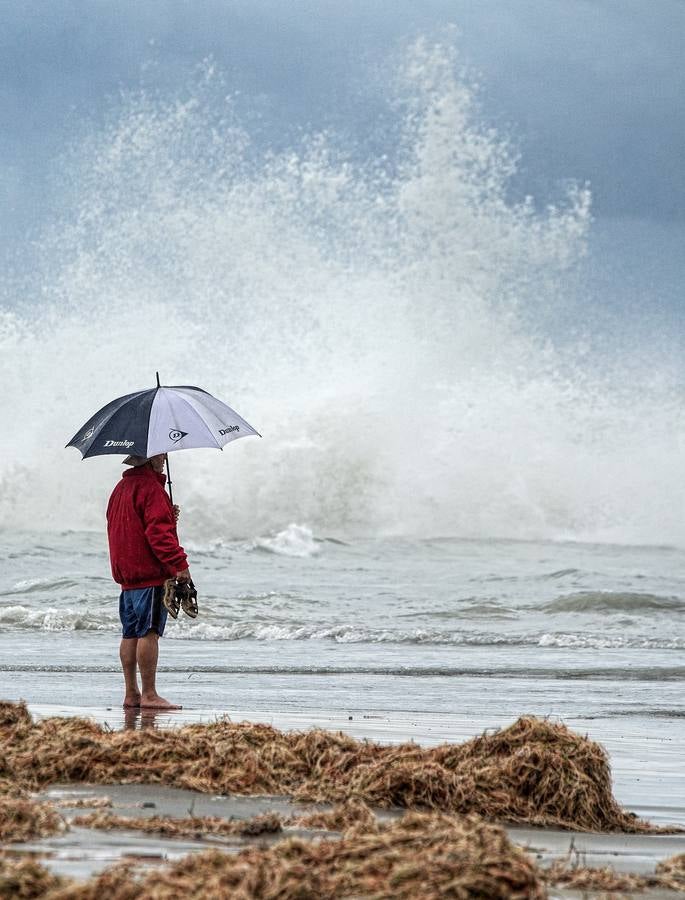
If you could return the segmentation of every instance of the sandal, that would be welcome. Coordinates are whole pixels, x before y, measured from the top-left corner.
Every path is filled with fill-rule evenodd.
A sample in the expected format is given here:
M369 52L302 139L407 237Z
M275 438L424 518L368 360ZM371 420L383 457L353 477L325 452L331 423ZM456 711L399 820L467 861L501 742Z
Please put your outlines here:
M177 594L177 587L175 578L169 578L164 583L164 589L162 597L162 602L169 614L173 619L177 619L180 608L180 601Z
M197 592L191 579L189 582L178 585L178 594L180 594L181 607L186 615L193 619L198 617Z

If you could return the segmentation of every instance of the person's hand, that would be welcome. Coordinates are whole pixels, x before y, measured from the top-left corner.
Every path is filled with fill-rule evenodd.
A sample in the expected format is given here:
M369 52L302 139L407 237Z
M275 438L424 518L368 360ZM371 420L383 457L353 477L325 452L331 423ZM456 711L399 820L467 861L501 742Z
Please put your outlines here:
M173 511L175 522L178 522L179 517L180 513L180 507L174 503L173 507Z
M177 573L175 577L177 582L186 583L190 581L191 577L190 572L188 568Z

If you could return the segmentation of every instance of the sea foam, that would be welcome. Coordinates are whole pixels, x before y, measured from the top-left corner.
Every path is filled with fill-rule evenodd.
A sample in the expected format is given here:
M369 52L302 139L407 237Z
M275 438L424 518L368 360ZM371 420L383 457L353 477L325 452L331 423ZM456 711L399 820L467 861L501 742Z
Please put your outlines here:
M668 361L592 355L583 339L559 341L542 326L550 309L573 303L573 269L584 253L591 223L589 191L571 185L553 205L513 197L517 153L481 119L475 89L459 75L453 47L418 40L385 90L390 128L386 150L372 157L332 134L310 134L284 151L262 152L230 99L230 88L210 66L183 93L166 98L139 92L116 101L107 122L73 146L63 172L65 216L39 240L34 280L18 291L4 284L0 312L0 523L11 528L100 528L108 492L122 470L118 456L81 461L63 446L92 413L115 396L153 385L155 369L166 384L198 384L230 403L265 435L226 449L172 454L172 469L185 530L197 540L267 534L261 548L276 553L315 553L310 538L285 523L304 522L318 535L449 535L683 543L685 482L681 477L685 413Z

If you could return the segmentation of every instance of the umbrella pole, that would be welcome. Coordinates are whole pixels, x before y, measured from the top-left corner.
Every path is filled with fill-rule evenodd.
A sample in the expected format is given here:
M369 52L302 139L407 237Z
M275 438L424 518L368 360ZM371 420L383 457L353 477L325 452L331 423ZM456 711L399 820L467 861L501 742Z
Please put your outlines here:
M166 455L167 484L169 492L169 496L173 506L172 482L170 472L169 458L168 453ZM160 381L159 372L156 372L157 389L161 386Z
M169 463L169 457L167 453L166 456L167 481L170 499L173 506L172 480L171 479Z

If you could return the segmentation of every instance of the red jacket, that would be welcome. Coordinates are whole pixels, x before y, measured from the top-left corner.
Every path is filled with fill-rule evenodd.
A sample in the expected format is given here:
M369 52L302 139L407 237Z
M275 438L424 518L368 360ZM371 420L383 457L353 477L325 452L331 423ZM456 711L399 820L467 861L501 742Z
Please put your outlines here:
M172 504L164 488L167 476L156 474L148 464L125 471L110 498L107 511L107 525L112 575L115 581L125 590L161 585L165 580L188 567L187 557L178 540Z

